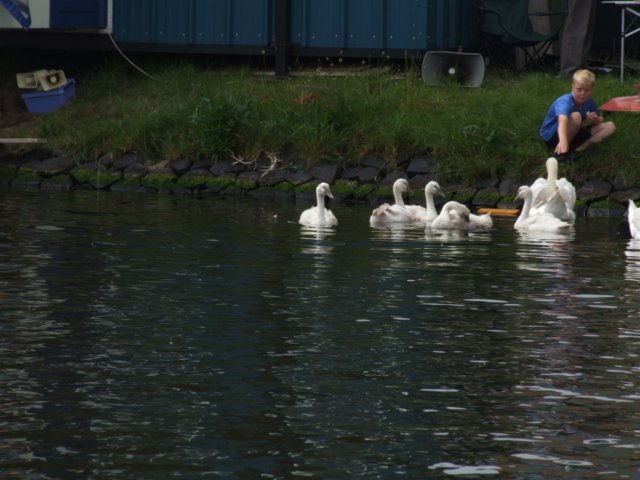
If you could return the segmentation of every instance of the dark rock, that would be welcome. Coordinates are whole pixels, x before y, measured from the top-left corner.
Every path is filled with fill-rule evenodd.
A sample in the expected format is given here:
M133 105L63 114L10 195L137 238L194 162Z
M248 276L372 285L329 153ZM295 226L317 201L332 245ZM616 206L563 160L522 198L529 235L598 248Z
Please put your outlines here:
M106 173L110 171L110 169L104 165L96 162L92 162L88 163L85 163L73 169L72 173L76 171L88 171L95 172Z
M628 203L629 198L635 200L640 198L640 188L633 188L631 189L615 191L610 193L609 198L615 201L622 203Z
M595 205L591 205L587 208L586 215L588 218L609 217L622 217L624 214L627 207L619 204L612 204L605 206Z
M259 172L255 171L244 171L246 172L241 172L238 176L239 181L240 180L246 180L258 183L261 174Z
M384 169L387 165L387 161L383 158L376 156L369 155L362 160L361 165L365 167L371 167L376 168L380 170Z
M113 160L112 154L109 153L102 156L98 159L97 163L104 165L107 169L111 169L112 168L114 163Z
M40 164L41 166L42 159L32 159L22 163L20 166L20 169L25 170L31 170L36 171Z
M409 153L404 152L399 155L397 161L397 165L402 167L406 169L408 166L410 162L412 157Z
M117 170L121 171L133 164L144 164L145 163L143 155L139 153L135 152L128 152L113 161L113 167Z
M435 176L431 174L419 174L414 176L409 179L409 184L411 189L424 189L427 183L433 180L434 181L436 180Z
M443 192L444 193L448 196L452 195L453 194L458 191L468 190L468 188L463 185L455 183L448 183L440 186Z
M157 165L153 165L149 167L148 168L148 172L149 174L153 174L169 176L174 177L176 176L174 171L170 168L164 165L159 164Z
M295 186L303 184L310 181L314 178L305 172L301 171L297 171L295 172L289 172L286 177L286 181L290 183Z
M329 164L324 164L312 167L309 173L311 176L321 181L331 184L333 183L336 177L339 168L335 165Z
M407 175L403 169L396 169L396 170L385 177L381 180L380 185L383 186L392 186L395 181L400 178L408 179Z
M42 181L41 177L35 178L27 176L21 176L19 175L12 179L10 184L12 187L16 187L26 189L39 189Z
M68 175L59 175L43 179L40 185L41 189L64 191L70 190L74 184L73 179Z
M410 174L433 174L436 172L437 162L433 159L429 157L423 156L419 156L412 158L406 171Z
M168 167L172 169L177 175L182 175L188 171L191 167L193 162L189 159L176 159L168 162Z
M205 169L210 169L213 164L214 163L210 160L201 160L194 162L194 163L191 168L194 170Z
M627 184L626 179L625 179L621 177L616 177L612 182L612 186L614 190L625 190L630 188L631 186Z
M480 180L477 182L476 187L480 190L492 187L497 187L500 183L499 179L495 178L489 178L491 179L486 179Z
M353 180L357 179L360 168L356 167L348 167L342 171L342 179L349 180Z
M279 183L286 181L287 176L289 172L285 170L281 169L272 170L260 175L257 181L260 186L273 186Z
M59 174L68 173L71 169L75 167L75 163L71 158L65 157L55 157L40 161L29 162L27 167L45 176L54 176Z
M132 164L124 170L124 177L140 177L144 176L148 174L149 170L145 165L135 163Z
M586 201L591 201L606 198L611 191L612 187L610 183L602 181L596 180L591 180L576 190L577 195L578 199Z
M194 169L189 171L184 174L181 178L198 177L211 177L215 176L209 171L211 170L204 168L200 168L198 169Z
M369 183L374 181L379 178L380 173L380 169L372 167L366 167L361 169L358 173L358 177L357 178L360 183Z
M230 159L226 159L215 163L210 167L210 171L217 176L228 173L234 173L236 174L245 170L246 170L246 167L240 163L234 161Z
M498 188L501 195L508 195L514 197L516 196L519 188L522 184L519 180L508 179L501 182L500 183Z

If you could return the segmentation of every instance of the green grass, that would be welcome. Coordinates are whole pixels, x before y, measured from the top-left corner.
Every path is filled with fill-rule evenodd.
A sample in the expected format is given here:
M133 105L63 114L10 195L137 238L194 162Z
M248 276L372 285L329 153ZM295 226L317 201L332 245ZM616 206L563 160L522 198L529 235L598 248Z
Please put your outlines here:
M121 61L110 60L77 79L77 98L58 111L38 117L37 134L47 139L50 151L71 153L79 163L93 161L106 154L118 155L130 150L143 153L149 164L176 158L209 159L216 161L234 156L253 162L269 153L302 163L308 167L321 162L357 165L368 155L383 156L393 165L402 154L430 154L438 160L438 180L471 182L488 178L510 178L526 180L543 173L548 151L536 133L550 103L558 96L570 90L570 80L555 78L555 72L532 72L521 75L510 72L488 70L481 87L472 89L449 85L435 87L424 85L418 68L355 76L293 76L285 80L255 75L247 68L208 71L186 61L155 62L144 66L155 80L134 71ZM568 167L577 181L593 178L608 180L618 178L630 185L640 185L640 115L620 112L606 115L617 123L618 131L613 139L584 153L576 165ZM616 96L635 94L631 77L621 84L617 75L599 75L594 95L597 104Z

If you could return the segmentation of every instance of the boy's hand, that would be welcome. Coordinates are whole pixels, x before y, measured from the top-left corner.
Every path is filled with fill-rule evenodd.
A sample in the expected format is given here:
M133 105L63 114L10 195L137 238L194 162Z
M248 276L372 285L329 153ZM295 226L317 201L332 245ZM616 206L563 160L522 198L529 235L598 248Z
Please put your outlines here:
M603 121L602 117L598 116L597 112L588 112L586 116L586 123L590 125L595 125L601 123Z

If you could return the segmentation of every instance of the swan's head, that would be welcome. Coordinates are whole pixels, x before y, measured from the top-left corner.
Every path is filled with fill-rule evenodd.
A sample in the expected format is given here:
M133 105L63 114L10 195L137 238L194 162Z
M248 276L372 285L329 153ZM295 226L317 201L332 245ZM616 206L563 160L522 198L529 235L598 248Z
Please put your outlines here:
M527 196L531 195L531 190L529 186L524 185L524 186L519 187L518 192L516 198L522 199L524 200Z
M316 190L316 194L322 196L328 197L332 199L334 198L330 189L329 183L323 182L317 186Z
M548 172L558 172L558 160L554 157L549 157L546 162L546 167Z
M436 182L435 181L431 181L426 184L425 189L425 194L445 196L441 189L440 185Z
M394 182L393 187L394 190L398 190L402 192L405 192L409 190L409 185L408 180L403 178L399 178Z

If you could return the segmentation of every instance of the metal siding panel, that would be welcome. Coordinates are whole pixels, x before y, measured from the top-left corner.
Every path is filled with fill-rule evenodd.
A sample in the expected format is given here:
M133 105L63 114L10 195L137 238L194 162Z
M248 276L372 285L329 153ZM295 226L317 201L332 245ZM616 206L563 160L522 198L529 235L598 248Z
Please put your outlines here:
M233 45L256 46L268 45L271 41L271 29L272 15L271 0L234 0L231 20L232 30L231 35Z
M423 50L468 48L477 46L476 0L291 0L290 38L292 43L304 48ZM274 0L114 0L114 37L120 42L221 45L266 46L273 42L274 30Z
M344 0L292 0L292 15L297 17L296 21L292 22L292 41L304 48L315 47L328 47L339 48L341 44L340 39L344 23Z
M394 49L405 49L418 50L425 49L427 44L427 0L387 0L386 31L386 37L385 48Z
M345 45L351 48L373 48L380 49L384 47L385 41L385 0L347 0L347 6L346 17L344 22L347 27L345 33L348 40Z
M427 28L428 32L426 49L430 50L441 49L445 50L452 49L473 47L477 46L477 7L476 0L430 0L427 12Z
M152 21L155 17L155 0L114 0L113 24L113 32L115 40L120 42L143 43L155 43L155 28Z
M195 4L195 22L194 43L221 45L230 45L232 41L231 35L230 14L232 7L232 0L197 0Z
M190 43L190 22L191 0L155 0L157 5L156 18L156 38L158 43L171 44L186 44Z

